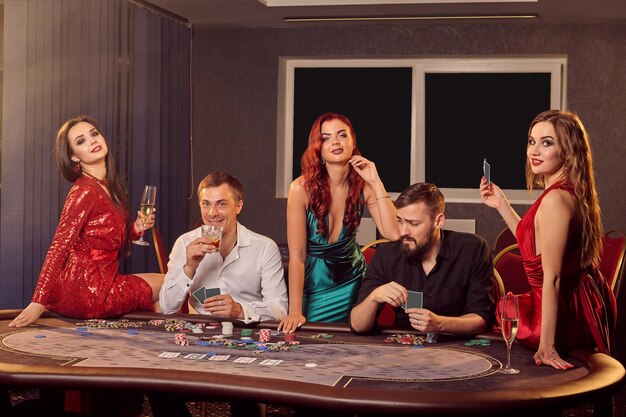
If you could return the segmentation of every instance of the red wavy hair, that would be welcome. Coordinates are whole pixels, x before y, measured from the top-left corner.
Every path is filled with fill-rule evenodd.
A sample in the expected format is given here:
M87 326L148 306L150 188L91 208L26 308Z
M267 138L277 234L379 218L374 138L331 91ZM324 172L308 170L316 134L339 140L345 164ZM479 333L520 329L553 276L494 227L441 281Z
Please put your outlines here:
M324 122L334 120L340 120L349 127L350 134L354 141L353 155L361 155L356 144L356 137L353 126L347 117L343 115L329 112L323 114L316 119L310 130L308 146L301 158L301 167L304 180L304 186L309 198L309 207L317 220L317 234L327 235L329 231L326 219L332 198L327 170L321 156L321 150L323 142L321 127ZM354 233L360 224L362 209L364 203L361 196L364 184L363 180L350 165L348 177L348 194L345 204L345 212L343 220L343 224L350 233Z

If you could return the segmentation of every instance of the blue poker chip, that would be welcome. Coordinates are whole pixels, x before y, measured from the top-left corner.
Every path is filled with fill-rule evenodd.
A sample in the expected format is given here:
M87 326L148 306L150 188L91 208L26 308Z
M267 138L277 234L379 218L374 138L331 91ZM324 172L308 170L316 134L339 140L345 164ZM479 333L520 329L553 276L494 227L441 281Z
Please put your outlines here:
M136 335L140 333L139 332L137 329L132 328L128 330L128 334L132 335Z
M44 338L47 336L42 334L38 334L33 337L38 338Z
M79 333L80 335L85 337L92 336L93 334L93 333L86 331L85 332L81 332Z
M76 327L75 331L76 330L78 332L83 332L88 331L88 328L86 327Z

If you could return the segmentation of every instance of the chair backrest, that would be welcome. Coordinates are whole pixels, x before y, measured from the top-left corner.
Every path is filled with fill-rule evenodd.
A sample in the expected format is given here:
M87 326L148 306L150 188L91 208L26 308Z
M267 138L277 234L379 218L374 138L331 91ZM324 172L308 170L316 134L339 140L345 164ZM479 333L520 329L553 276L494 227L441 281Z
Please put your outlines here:
M168 269L167 270L168 255L163 243L162 237L158 229L155 226L151 228L156 256L159 268L161 274L166 274ZM189 313L189 308L188 304L189 294L187 294L186 298L181 307L179 311L180 314L185 314Z
M505 293L511 292L514 294L522 294L530 291L530 285L527 278L522 261L521 255L518 252L518 246L516 243L505 248L498 253L494 259L494 268L499 274L504 285Z
M161 235L155 225L151 230L154 244L155 251L160 273L164 274L167 273L167 264L168 256L165 250L162 239Z
M392 306L386 303L384 306L382 311L377 320L377 325L390 327L394 325L395 321L395 312ZM369 265L376 251L378 244L388 242L390 241L387 239L379 239L366 244L361 249L365 258L366 264Z
M515 236L508 227L500 232L496 238L494 242L493 250L496 254L509 246L518 243Z
M497 304L499 299L506 294L505 287L502 279L498 271L494 268L494 272L493 281L494 284L493 289L493 298L495 303Z
M626 239L624 233L621 231L608 231L603 238L603 250L600 262L599 268L609 285L616 295L618 294L621 279L623 275L626 246Z
M381 243L385 243L390 241L387 239L379 239L371 242L363 246L362 246L361 250L365 258L366 264L370 265L369 264L375 253L378 245Z

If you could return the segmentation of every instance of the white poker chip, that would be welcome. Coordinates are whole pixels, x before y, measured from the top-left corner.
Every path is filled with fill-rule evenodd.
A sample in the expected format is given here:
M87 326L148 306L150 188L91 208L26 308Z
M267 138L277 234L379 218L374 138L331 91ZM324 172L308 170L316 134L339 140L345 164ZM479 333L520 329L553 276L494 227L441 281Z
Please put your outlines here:
M305 367L309 368L313 368L319 366L315 363L307 363L306 362Z

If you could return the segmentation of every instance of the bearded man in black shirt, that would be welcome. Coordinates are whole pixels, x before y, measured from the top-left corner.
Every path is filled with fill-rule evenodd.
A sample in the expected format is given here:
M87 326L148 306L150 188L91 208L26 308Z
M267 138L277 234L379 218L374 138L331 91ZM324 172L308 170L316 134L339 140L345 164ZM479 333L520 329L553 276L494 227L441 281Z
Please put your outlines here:
M443 230L445 219L444 213L445 203L443 195L435 185L427 183L416 183L402 192L395 203L402 236L400 241L380 244L366 271L359 292L357 303L350 313L350 326L355 333L369 332L374 326L377 318L386 302L396 311L395 327L409 327L424 332L446 333L456 335L472 335L488 330L493 316L494 302L492 295L493 281L493 263L488 246L482 238L473 234ZM408 290L423 293L423 308L403 308L408 298Z

